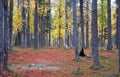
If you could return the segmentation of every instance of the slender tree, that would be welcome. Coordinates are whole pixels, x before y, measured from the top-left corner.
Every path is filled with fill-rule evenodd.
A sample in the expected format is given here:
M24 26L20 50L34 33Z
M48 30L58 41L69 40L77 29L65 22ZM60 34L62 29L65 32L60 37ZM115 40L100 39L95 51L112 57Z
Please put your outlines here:
M35 0L35 4L34 17L34 48L37 49L38 47L38 14L37 7L38 9L37 4L37 0Z
M79 0L80 2L80 22L81 30L82 42L82 48L84 48L84 43L85 45L84 40L84 20L83 15L84 17L83 12L83 0Z
M43 9L45 8L44 5L44 1L40 0L42 1L39 0L39 7L42 7L42 13L39 15L39 19L40 23L39 21L40 27L40 46L43 47L45 46L45 30L44 21L45 23L44 10Z
M112 44L111 31L111 0L107 0L107 9L108 7L107 11L108 15L107 13L108 17L108 43L107 50L112 50Z
M116 48L119 48L119 42L118 35L119 31L118 33L119 29L118 31L119 20L119 16L117 16L116 25ZM116 0L116 4L118 7L119 3L119 0ZM116 11L117 14L119 14L119 8L117 8Z
M9 15L8 10L8 0L4 0L4 69L7 69L8 61L8 54L10 47L10 43L9 32L10 34L9 29L9 20L8 22L9 18L9 17L8 13Z
M51 4L50 0L49 1L49 9L48 13L49 15L48 19L49 27L49 46L51 46L51 6L50 8Z
M60 24L61 16L61 0L60 0L59 5L59 43L58 47L60 47L60 41L61 43L60 39L62 38L60 38L61 36L60 32L61 34L61 22Z
M21 42L22 40L22 46L23 48L27 48L27 33L26 28L27 30L26 21L26 14L25 9L26 11L25 4L24 0L22 0L22 5L23 3L22 8L22 37Z
M30 42L31 44L30 33L30 0L28 0L28 9L27 22L27 46L30 47L31 46Z
M8 14L8 0L3 0L5 1L0 0L0 36L1 34L0 41L0 70L5 69L7 69L8 61L8 53L10 48L8 47L10 46L9 43L10 45L9 40L10 42L9 33L9 24L7 23L9 23L8 19L9 21Z
M120 0L116 0L116 3L118 7L117 8L117 27L115 27L119 30L116 32L119 32L115 34L117 34L117 39L120 39ZM119 54L119 73L120 71L120 40L117 40L118 44Z
M4 64L4 4L3 0L0 0L0 71L3 70Z
M10 0L10 8L9 21L9 25L10 29L9 27L10 31L9 33L11 34L9 34L10 38L9 36L10 40L10 48L12 45L12 30L13 18L13 0Z
M17 39L17 46L21 46L21 34L22 32L17 29L17 37L16 35ZM17 8L20 9L20 0L17 0ZM18 12L19 16L21 15L19 14Z
M73 27L74 25L73 30L73 44L75 48L75 59L78 60L79 53L78 50L78 28L77 21L76 8L76 0L72 0L73 4L72 7L73 5Z
M98 27L97 20L97 0L92 0L92 50L94 58L94 67L95 67L99 64L98 57L98 29L97 25Z
M69 47L69 39L68 35L69 37L68 32L68 10L67 12L68 8L68 0L66 0L65 5L65 10L66 20L65 24L66 22L65 31L65 48L68 49Z
M86 3L87 7L86 5L86 48L90 47L89 46L89 0L87 0Z

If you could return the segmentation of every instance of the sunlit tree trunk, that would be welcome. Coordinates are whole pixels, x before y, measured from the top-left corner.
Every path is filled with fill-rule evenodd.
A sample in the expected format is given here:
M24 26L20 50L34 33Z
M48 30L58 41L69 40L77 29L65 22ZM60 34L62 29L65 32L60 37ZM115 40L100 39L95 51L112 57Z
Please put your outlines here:
M112 44L111 31L111 0L107 0L107 6L108 10L107 8L108 16L108 43L107 50L112 50Z
M66 20L65 24L66 22L65 31L65 48L68 49L69 47L69 43L68 30L68 10L67 12L68 8L68 0L66 0L65 5L65 10Z
M103 9L104 9L103 6L103 0L101 0L101 18L102 16L101 20L102 18L101 27L101 47L105 46L104 45L104 36L103 38L104 34L104 29L103 18L104 20Z
M59 41L58 44L59 42L58 47L60 47L61 41L61 33L60 35L61 31L61 22L60 24L61 16L61 9L60 11L61 7L61 0L60 0L59 5L59 38L58 36Z
M73 30L73 44L75 48L75 59L78 60L79 53L78 50L78 29L77 20L76 7L76 0L72 0L73 4L72 7L73 5L73 27L74 25Z
M98 30L97 17L97 0L92 0L92 50L94 58L94 67L95 67L99 64L98 57Z

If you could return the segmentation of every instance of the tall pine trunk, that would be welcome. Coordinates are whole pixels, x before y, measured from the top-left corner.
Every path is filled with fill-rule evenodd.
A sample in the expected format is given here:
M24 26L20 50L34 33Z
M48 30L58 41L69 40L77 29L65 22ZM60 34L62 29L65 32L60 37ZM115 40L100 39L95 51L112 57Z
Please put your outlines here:
M38 17L37 4L37 0L35 0L35 8L34 12L35 10L34 15L34 48L37 49L38 47Z
M116 40L115 43L116 41L116 48L119 48L119 44L118 33L119 33L118 30L119 32L118 28L119 22L118 24L119 20L119 16L117 16L116 25L116 38L115 36ZM119 3L119 0L116 0L116 4L118 7ZM119 9L117 7L116 11L117 15L119 13Z
M83 15L84 17L83 12L83 0L79 0L80 2L80 22L81 30L82 42L82 48L84 48L84 43L85 45L84 40L84 20Z
M48 21L49 25L49 46L51 46L51 6L50 8L51 5L50 0L49 1L49 13L48 11L49 17L48 15L49 19Z
M65 31L65 48L68 49L69 47L69 43L68 30L68 10L67 12L68 8L68 0L66 0L65 5L65 10L66 20L65 24L66 22Z
M87 0L86 4L87 2L86 13L86 48L90 47L89 46L89 0Z
M10 40L10 47L12 47L12 29L13 17L13 0L10 0L10 8L9 21L9 26L10 32L9 36Z
M0 0L0 71L3 70L4 64L4 4L2 0Z
M17 46L21 46L21 39L22 31L19 31L17 28L17 36L16 34L17 42ZM19 10L20 6L20 2L21 1L17 0L17 7ZM19 13L18 14L20 17Z
M75 48L75 59L78 60L79 53L78 50L78 29L77 20L76 7L76 0L72 0L73 4L72 7L73 5L73 44Z
M31 44L30 33L30 0L28 0L28 10L27 23L27 46L30 47L31 46L30 42Z
M24 0L22 0L23 5L22 6L22 40L21 38L22 46L23 48L27 48L27 37L26 24L26 15L25 11Z
M94 58L94 67L98 66L99 63L98 58L98 30L97 17L97 0L92 0L92 50Z
M60 47L61 41L61 33L60 35L61 31L61 21L60 23L61 17L61 0L60 0L59 5L59 38L58 36L59 41L58 44L59 42L58 47Z
M120 0L116 0L116 4L118 5L117 12L117 20L116 24L117 22L117 27L115 27L119 30L116 32L119 32L115 34L117 34L117 39L120 39ZM118 44L119 54L119 73L120 71L120 40L117 40Z
M9 20L8 15L9 17L8 12L8 0L4 0L4 69L7 69L8 61L8 54L10 47L10 43L9 32L10 34L9 29Z
M108 18L108 43L107 50L112 50L112 44L111 31L111 0L107 0L107 6Z

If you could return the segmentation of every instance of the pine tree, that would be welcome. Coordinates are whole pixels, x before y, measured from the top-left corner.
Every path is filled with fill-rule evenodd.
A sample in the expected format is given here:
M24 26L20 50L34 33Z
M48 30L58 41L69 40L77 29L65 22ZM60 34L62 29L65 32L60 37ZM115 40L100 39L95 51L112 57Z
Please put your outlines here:
M3 70L4 64L4 4L2 0L0 0L0 70Z
M84 48L84 43L85 45L84 40L84 20L83 15L84 17L83 12L83 0L79 0L80 2L80 22L81 30L82 42L82 48Z
M25 4L24 0L22 0L22 5L23 3L22 8L22 40L21 38L22 46L23 48L27 48L27 30L26 32L27 28L26 21L26 15L25 10L26 10L25 8Z
M75 59L78 60L79 53L78 50L78 28L77 21L76 8L76 0L72 0L73 4L72 7L73 5L73 44L75 48Z
M95 67L99 64L98 57L98 30L97 17L97 0L92 0L92 51L94 58L94 67Z
M86 9L86 48L90 47L89 46L89 0L87 0L86 3L87 4Z
M67 12L68 8L68 0L66 0L65 5L65 10L66 20L65 24L66 22L65 31L65 48L68 49L69 47L69 43L68 30L68 10Z
M38 9L37 4L37 0L35 0L35 8L34 12L35 10L34 15L34 48L37 49L38 47L38 14L37 7Z
M107 0L108 4L107 2L107 6L108 10L107 8L108 18L108 45L107 50L112 50L112 44L111 31L111 0Z
M117 8L117 20L116 24L117 22L117 27L115 27L119 30L116 32L119 32L115 34L117 34L117 39L120 39L120 0L116 0L116 3L118 7ZM118 44L119 54L119 73L120 71L120 40L117 40Z

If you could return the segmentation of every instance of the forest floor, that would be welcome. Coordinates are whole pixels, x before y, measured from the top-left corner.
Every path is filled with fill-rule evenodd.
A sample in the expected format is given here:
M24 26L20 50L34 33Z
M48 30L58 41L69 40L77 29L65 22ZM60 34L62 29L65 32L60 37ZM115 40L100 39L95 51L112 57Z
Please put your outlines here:
M118 72L118 51L116 50L110 52L102 49L100 50L99 51L99 59L100 63L99 67L93 68L93 58L80 58L77 62L74 58L74 50L72 49L66 50L63 48L40 48L37 50L36 50L32 48L23 49L19 47L13 47L12 50L9 55L9 59L8 62L9 66L9 70L6 75L5 72L2 72L0 76L1 77L120 77L120 75ZM87 54L91 55L91 49L85 49L85 54ZM79 72L78 69L78 68L80 68Z

